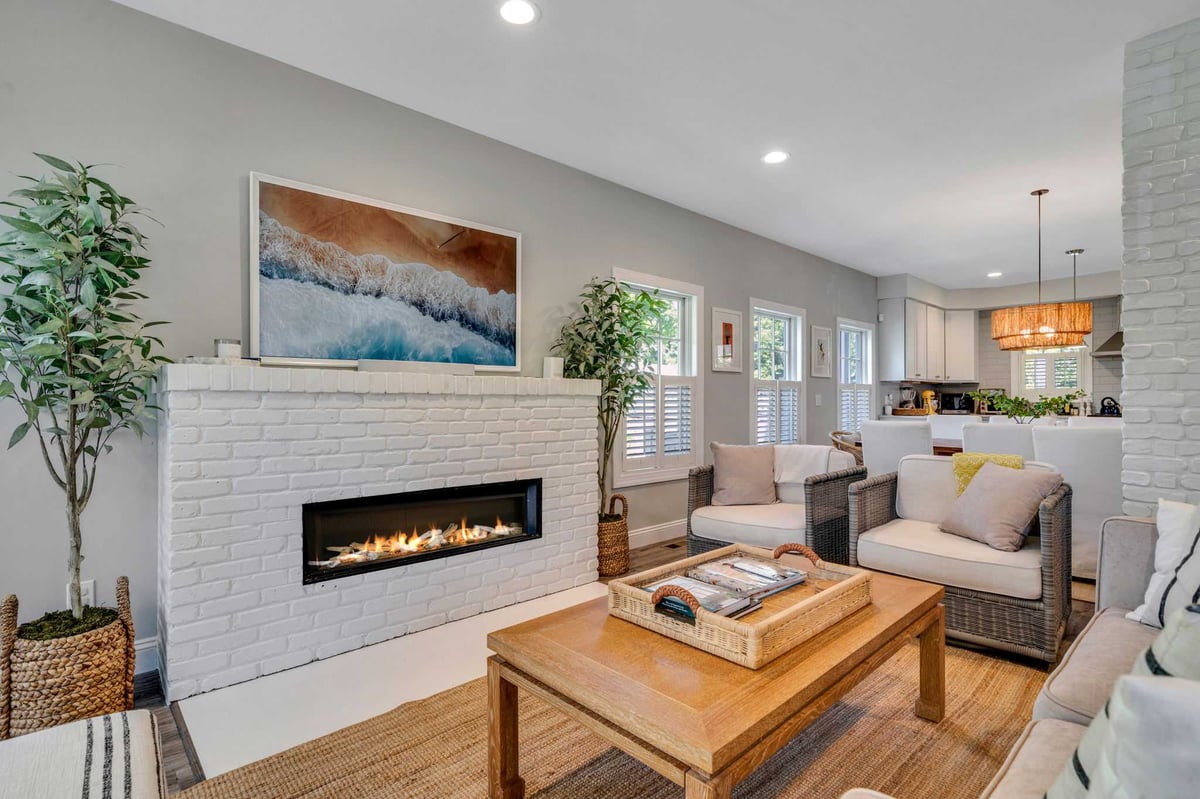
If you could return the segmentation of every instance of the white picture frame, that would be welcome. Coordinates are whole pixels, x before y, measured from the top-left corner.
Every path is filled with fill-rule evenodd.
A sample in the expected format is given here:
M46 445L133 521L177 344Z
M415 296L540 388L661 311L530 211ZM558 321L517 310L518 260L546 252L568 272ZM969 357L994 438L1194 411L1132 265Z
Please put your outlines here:
M712 307L712 333L711 342L712 372L742 373L743 369L743 326L743 314L738 310Z
M810 373L813 378L831 378L833 374L833 332L830 328L812 325L811 332Z

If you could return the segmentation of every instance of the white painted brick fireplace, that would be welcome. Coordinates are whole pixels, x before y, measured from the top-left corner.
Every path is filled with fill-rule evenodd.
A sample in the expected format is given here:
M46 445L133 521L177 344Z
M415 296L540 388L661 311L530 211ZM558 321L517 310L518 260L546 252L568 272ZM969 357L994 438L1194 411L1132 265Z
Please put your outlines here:
M159 427L160 533L158 596L158 638L165 691L170 702L465 617L596 580L597 382L572 380L179 364L165 367L159 387L162 421ZM302 505L311 502L540 477L543 481L542 538L308 585L302 584Z

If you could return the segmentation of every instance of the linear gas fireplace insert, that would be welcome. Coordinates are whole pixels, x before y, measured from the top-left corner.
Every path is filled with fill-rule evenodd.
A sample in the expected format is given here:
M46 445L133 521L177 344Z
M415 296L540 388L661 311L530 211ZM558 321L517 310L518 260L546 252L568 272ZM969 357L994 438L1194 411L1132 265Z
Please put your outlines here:
M541 537L541 478L427 490L308 504L303 505L304 584L535 539Z

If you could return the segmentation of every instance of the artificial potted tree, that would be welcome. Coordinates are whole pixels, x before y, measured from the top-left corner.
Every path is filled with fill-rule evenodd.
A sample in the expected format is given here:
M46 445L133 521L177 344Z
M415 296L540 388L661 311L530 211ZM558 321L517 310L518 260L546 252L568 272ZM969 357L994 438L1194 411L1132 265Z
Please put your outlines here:
M628 571L628 503L623 494L609 494L609 478L612 456L622 418L642 393L653 387L647 365L658 361L652 355L655 332L668 305L654 294L624 286L618 280L594 278L580 295L578 312L563 325L552 349L564 358L564 377L600 380L598 415L600 433L598 559L600 576L615 576ZM622 508L618 514L616 507L618 501Z
M18 403L25 416L8 437L9 449L28 439L36 442L52 481L64 492L68 538L69 610L53 612L17 627L17 597L9 596L0 608L0 739L77 719L131 708L134 661L134 636L126 577L118 578L117 609L83 606L80 577L83 548L81 518L97 484L97 467L117 430L129 429L141 436L150 386L157 367L167 359L156 352L162 342L144 330L157 322L142 322L129 304L144 297L133 286L150 261L141 255L144 239L130 220L140 211L132 201L92 174L92 167L41 154L37 156L54 170L48 178L23 178L28 184L10 194L10 213L0 216L8 230L0 235L0 398Z

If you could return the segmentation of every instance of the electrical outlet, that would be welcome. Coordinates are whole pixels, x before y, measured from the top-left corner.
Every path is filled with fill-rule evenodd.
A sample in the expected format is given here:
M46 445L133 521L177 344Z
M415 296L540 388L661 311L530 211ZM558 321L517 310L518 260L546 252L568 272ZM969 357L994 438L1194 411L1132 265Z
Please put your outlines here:
M96 606L95 581L91 579L87 580L81 580L81 601L84 606ZM69 609L71 605L71 599L70 584L66 585L66 605Z
M818 408L823 405L823 396L819 393L815 395L815 404Z

